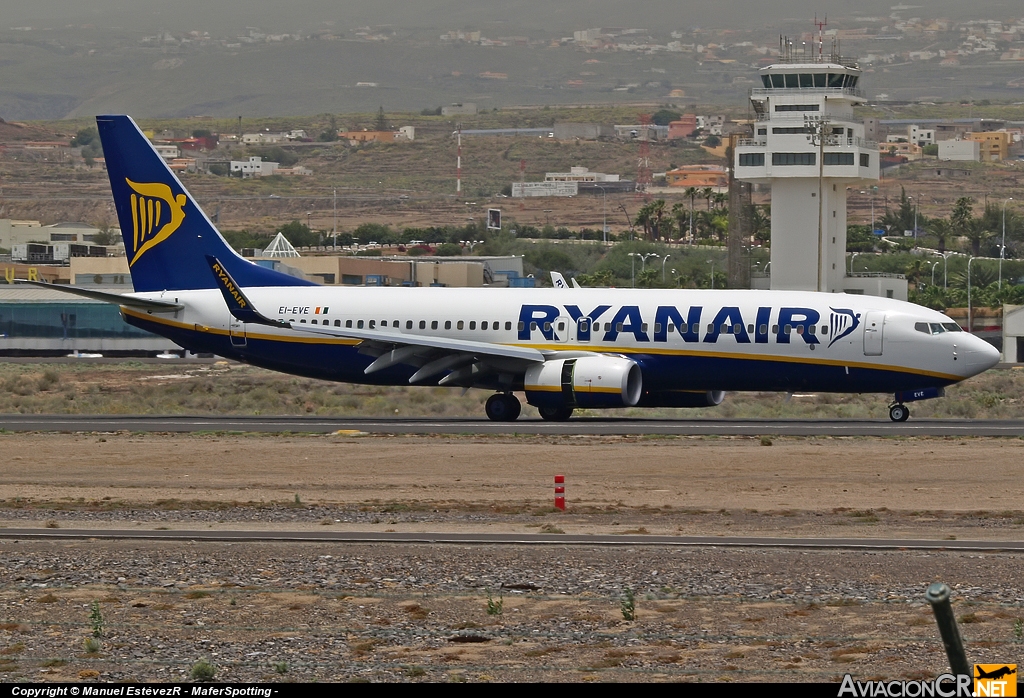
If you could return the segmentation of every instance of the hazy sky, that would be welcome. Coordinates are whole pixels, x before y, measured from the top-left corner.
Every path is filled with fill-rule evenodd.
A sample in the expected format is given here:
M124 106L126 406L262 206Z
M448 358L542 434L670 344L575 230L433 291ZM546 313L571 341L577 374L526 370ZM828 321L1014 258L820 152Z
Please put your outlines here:
M197 29L214 32L232 32L249 25L282 32L314 29L328 21L343 29L363 24L392 24L397 27L462 28L492 29L490 25L561 31L598 26L618 26L656 28L715 27L773 25L782 20L806 18L809 24L815 13L849 21L856 16L888 16L893 0L860 0L854 3L838 0L716 0L712 2L689 0L647 0L639 3L620 0L584 0L553 2L546 0L292 0L3 0L2 22L7 26L61 26L85 23L143 31ZM927 0L917 9L902 10L904 16L1005 17L1024 15L1024 8L1019 0L979 0L969 3L958 0Z

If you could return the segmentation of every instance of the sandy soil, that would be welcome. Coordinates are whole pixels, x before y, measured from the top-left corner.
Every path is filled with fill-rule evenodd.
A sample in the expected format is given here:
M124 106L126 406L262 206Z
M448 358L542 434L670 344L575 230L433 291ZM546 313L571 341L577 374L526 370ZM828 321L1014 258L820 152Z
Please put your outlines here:
M554 474L566 475L569 511L558 523L566 532L605 532L613 526L644 526L652 533L708 534L771 531L781 535L963 535L968 528L972 537L1018 536L1022 522L1024 441L1013 439L964 439L774 438L768 447L756 438L525 437L227 436L2 434L0 438L0 496L7 512L24 506L90 510L89 504L118 509L137 507L192 508L294 504L341 509L488 511L494 516L473 522L458 518L392 521L401 530L426 529L493 530L496 525L518 526L516 515L551 507ZM277 525L272 521L247 521L245 528Z

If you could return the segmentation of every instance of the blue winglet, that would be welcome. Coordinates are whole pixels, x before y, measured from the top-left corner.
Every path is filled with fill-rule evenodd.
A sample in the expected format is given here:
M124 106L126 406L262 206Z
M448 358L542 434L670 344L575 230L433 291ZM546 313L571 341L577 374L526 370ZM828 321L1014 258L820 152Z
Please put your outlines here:
M206 259L212 272L217 286L221 292L232 316L241 322L289 328L290 324L268 318L259 313L223 265L214 257L207 254Z

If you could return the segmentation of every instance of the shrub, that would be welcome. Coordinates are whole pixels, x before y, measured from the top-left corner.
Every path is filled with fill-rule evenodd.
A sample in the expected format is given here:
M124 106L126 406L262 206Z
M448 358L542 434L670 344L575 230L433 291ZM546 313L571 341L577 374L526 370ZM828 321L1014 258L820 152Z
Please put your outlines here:
M200 660L193 665L190 671L190 677L196 681L210 681L215 677L216 671L216 666L205 660Z

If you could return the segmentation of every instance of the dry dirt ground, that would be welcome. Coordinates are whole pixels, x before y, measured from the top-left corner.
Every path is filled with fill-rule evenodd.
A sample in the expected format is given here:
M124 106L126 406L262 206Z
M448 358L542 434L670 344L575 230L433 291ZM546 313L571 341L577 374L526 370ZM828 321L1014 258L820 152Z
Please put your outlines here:
M374 544L190 543L2 540L0 546L0 674L4 680L182 680L200 659L212 663L218 680L647 681L838 681L847 671L860 679L934 676L948 667L922 592L935 579L950 583L971 661L1014 662L1024 658L1024 555L1005 553L563 546L467 546ZM1021 439L867 439L758 438L262 436L242 435L0 434L0 527L210 529L426 530L928 538L1019 540L1024 530ZM562 514L551 507L554 473L566 475L569 509Z

